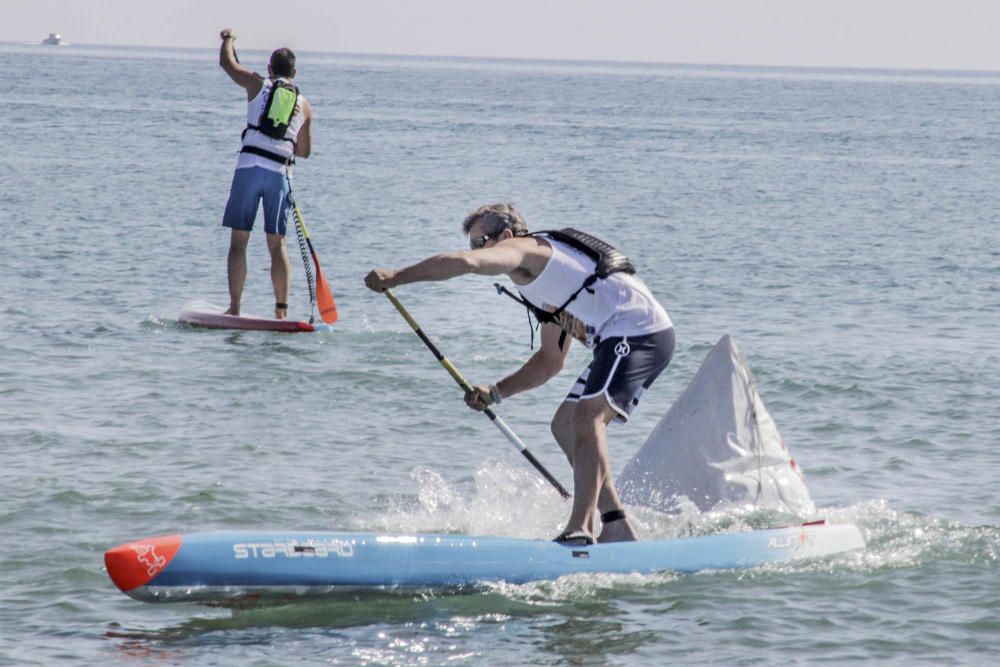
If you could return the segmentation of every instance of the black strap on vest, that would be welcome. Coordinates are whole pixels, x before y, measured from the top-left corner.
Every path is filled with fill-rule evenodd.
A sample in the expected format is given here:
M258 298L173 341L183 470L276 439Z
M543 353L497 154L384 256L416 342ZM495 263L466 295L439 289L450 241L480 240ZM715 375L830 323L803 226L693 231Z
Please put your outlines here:
M241 134L241 140L244 140L247 132L252 129L262 133L265 136L269 136L262 132L260 126L254 125L248 125L244 129ZM282 141L286 141L292 144L294 150L297 146L297 141L290 138L281 137L276 140Z
M518 303L526 307L539 323L552 323L559 324L559 318L557 314L543 309L532 303L519 294L515 293L498 283L493 283L498 295L505 294Z
M241 148L240 153L247 153L257 155L280 163L287 166L295 163L294 156L290 157L286 157L276 153L254 146L246 145Z
M509 290L505 287L498 283L493 283L498 295L505 294L518 303L526 307L531 338L530 346L533 350L534 334L535 330L543 323L552 323L559 324L559 320L557 316L550 312L540 308L521 296ZM562 350L566 334L564 330L559 341L559 348ZM532 323L531 318L534 314L536 321L535 325Z

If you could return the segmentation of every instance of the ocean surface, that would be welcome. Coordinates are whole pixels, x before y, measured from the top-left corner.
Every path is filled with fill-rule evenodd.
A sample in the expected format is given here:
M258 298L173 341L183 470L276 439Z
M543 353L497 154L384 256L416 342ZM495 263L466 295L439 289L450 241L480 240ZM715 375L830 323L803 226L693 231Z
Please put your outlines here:
M227 233L220 225L244 118L243 94L218 67L216 51L6 45L0 200L4 247L0 273L0 659L3 665L307 665L994 664L1000 649L1000 127L1000 73L766 68L412 58L300 53L298 82L315 107L314 153L296 168L294 189L342 317L332 333L291 335L195 330L176 322L181 305L194 298L225 304ZM514 201L536 230L572 225L608 239L628 253L676 322L678 353L629 424L610 431L613 468L620 471L692 377L715 341L729 333L754 370L760 394L803 472L821 518L858 523L869 544L865 551L813 562L682 576L583 576L536 584L414 594L386 592L244 611L138 603L117 591L102 568L105 548L152 534L220 529L299 529L449 532L549 539L561 529L569 510L489 422L465 407L459 390L385 298L363 288L370 267L400 267L438 251L467 247L459 225L469 209L493 201ZM475 383L489 383L518 367L531 353L524 311L497 294L487 278L399 287L397 296L447 356ZM577 346L564 372L543 388L506 400L498 411L546 466L568 485L571 473L548 432L548 419L589 356ZM671 515L631 508L642 537L667 537L759 527L760 514L735 508ZM244 312L267 314L273 300L260 221L251 244ZM292 315L308 318L309 306L294 240ZM247 50L241 60L260 72L268 54Z

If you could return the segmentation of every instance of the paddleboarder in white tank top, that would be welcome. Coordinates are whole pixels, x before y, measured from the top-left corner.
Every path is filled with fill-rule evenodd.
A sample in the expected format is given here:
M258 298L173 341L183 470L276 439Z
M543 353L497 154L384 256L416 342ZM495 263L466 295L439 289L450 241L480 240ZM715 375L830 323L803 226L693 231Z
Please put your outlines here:
M230 304L226 314L239 315L242 295L247 272L246 250L258 208L263 203L266 239L271 261L271 275L275 297L275 317L284 320L287 316L291 271L285 243L286 225L289 213L287 169L295 157L308 158L311 153L311 105L290 82L296 74L294 53L288 48L276 49L269 58L268 79L242 66L237 59L233 45L236 36L231 29L221 30L220 65L233 81L245 89L248 103L247 126L243 131L241 151L236 166L222 224L232 230L227 261L227 269Z
M364 280L369 289L380 291L415 282L446 280L465 274L508 275L524 302L541 320L539 348L520 369L488 386L478 386L466 396L467 405L479 411L510 396L540 386L562 371L572 338L592 348L595 355L555 413L551 425L552 432L573 467L574 483L573 507L565 529L555 540L576 546L593 543L599 515L603 522L599 542L636 540L635 531L626 518L611 475L606 430L611 420L626 421L644 392L669 363L675 346L672 322L625 257L599 240L571 229L530 236L525 221L511 204L492 204L471 212L463 222L463 231L470 236L470 250L438 254L403 269L373 269ZM596 248L611 250L595 260ZM599 278L600 266L608 270Z

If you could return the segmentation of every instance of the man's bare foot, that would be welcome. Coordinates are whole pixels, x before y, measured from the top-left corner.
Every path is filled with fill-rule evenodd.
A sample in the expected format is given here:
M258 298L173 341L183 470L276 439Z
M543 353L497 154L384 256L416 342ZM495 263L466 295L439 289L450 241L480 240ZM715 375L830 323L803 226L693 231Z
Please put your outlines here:
M230 306L224 313L225 315L240 316L240 311L239 307Z

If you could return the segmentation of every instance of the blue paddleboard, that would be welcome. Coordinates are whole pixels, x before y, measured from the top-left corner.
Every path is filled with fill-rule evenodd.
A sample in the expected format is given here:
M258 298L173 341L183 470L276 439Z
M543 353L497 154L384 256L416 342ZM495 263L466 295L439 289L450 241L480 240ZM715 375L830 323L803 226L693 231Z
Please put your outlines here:
M272 532L223 531L168 535L139 540L112 548L104 555L109 576L122 591L138 600L152 602L194 602L218 605L236 605L249 600L325 596L343 589L458 587L493 582L523 583L581 573L620 573L691 572L752 567L774 562L826 556L866 547L860 530L852 524L827 524L820 522L801 526L665 540L638 541L581 546L567 546L543 540L440 534L402 534L280 531Z

